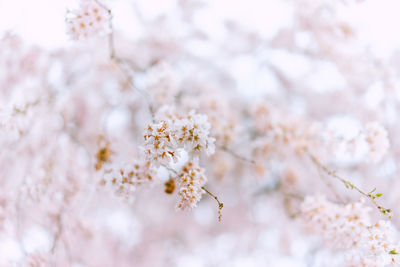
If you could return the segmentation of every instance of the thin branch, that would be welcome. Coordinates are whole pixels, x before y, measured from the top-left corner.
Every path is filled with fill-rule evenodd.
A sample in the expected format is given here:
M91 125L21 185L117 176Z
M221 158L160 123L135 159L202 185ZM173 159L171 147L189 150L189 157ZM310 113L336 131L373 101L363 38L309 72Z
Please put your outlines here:
M114 33L112 21L113 17L111 10L104 5L104 4L97 0L95 0L96 3L109 14L110 17L108 22L109 26L110 33L108 35L109 51L110 59L114 59L115 58L115 54L114 37Z
M342 197L337 191L334 187L333 185L327 177L323 175L321 168L318 168L318 172L321 179L332 192L335 196L337 200L343 204L347 202L342 198Z
M380 206L376 200L379 196L380 198L381 194L374 194L372 193L376 190L375 189L370 192L365 192L357 186L337 174L336 171L331 170L320 162L318 160L315 156L310 153L308 153L309 156L312 161L316 166L327 174L327 175L340 181L347 187L345 188L354 189L367 198L375 205L382 214L387 215L390 219L393 215L392 211L391 209L387 209Z
M178 176L178 172L176 170L165 164L161 164L161 166L165 167L166 169L172 172L177 176Z
M57 231L56 231L54 239L53 244L50 251L53 255L57 246L57 244L60 238L63 231L62 218L61 213L62 215L62 210L59 215L58 213L56 216L57 227Z
M201 187L205 192L216 200L218 204L219 209L218 212L219 216L218 217L219 222L221 222L222 215L221 211L223 207L223 203L219 201L218 197L213 194L210 192L203 186L204 187Z
M279 179L277 178L278 179L274 179L273 182L261 187L253 193L254 196L258 196L260 195L267 194L280 190L281 186L281 183Z
M150 113L153 120L154 122L155 115L154 108L149 94L144 90L137 88L133 83L132 75L129 73L130 67L126 62L126 60L119 58L114 58L114 62L118 64L117 65L126 78L130 87L141 94L145 100L146 100L149 112Z
M225 146L218 146L219 149L231 155L236 158L241 160L252 164L256 164L256 163L253 159L249 159L243 156L238 154L234 151L230 149Z
M128 81L129 86L134 90L139 92L146 100L150 114L154 122L154 117L155 117L153 105L149 95L146 91L140 89L135 86L132 81L132 76L129 72L129 70L133 69L132 66L133 64L127 59L117 57L116 53L114 35L114 29L112 21L113 17L112 11L99 1L95 0L98 5L102 8L107 11L110 16L109 21L108 20L110 32L108 35L109 57L111 61L115 62Z
M15 205L16 205L16 234L18 242L18 244L21 250L24 255L27 255L27 253L24 245L22 241L22 237L21 220L21 193L18 193ZM26 181L24 180L21 185L21 187L25 185Z

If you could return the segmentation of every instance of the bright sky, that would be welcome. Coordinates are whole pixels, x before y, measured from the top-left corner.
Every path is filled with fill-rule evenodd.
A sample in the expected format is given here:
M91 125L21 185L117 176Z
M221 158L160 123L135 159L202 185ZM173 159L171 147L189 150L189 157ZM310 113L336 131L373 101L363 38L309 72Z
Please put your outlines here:
M62 45L68 39L65 34L64 17L66 7L75 2L72 0L0 0L0 32L11 30L29 40L47 46ZM348 8L341 13L345 21L349 19L356 25L363 39L370 44L372 48L383 55L387 56L396 48L400 46L400 35L398 31L398 25L400 25L400 15L399 17L400 0L366 0L352 8ZM290 0L204 0L212 6L206 13L208 17L204 17L204 22L208 21L212 22L220 17L233 18L245 25L250 25L266 36L274 34L277 25L287 22L290 17ZM127 8L133 0L109 0L114 8L117 28L129 31L133 27L134 19L130 17L133 12ZM143 7L146 14L152 16L170 9L169 0L137 0L138 5ZM211 32L214 27L210 27Z
M39 44L49 46L60 45L68 39L65 33L64 21L65 9L68 0L0 0L0 32L4 32L6 30L10 30L13 32L18 33L24 38Z

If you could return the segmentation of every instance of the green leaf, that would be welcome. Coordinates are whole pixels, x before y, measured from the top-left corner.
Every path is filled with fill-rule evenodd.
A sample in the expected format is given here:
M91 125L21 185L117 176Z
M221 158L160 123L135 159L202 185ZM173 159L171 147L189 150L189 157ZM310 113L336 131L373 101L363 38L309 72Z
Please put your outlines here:
M370 194L374 192L375 190L376 192L376 188L373 189L373 190L369 192Z

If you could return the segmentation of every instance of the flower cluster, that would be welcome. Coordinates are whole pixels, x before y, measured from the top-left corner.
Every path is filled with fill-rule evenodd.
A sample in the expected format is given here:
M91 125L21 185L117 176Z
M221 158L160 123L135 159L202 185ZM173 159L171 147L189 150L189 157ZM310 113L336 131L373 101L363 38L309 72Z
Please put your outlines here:
M172 129L171 122L163 121L155 124L148 125L145 132L144 137L145 141L144 148L146 158L157 166L168 163L172 159L175 163L177 160L177 152L175 148L176 144L175 140L172 136Z
M132 163L123 165L123 166L106 171L103 178L102 183L104 185L110 185L115 193L128 199L135 191L138 186L151 183L154 179L155 173L151 167L150 169L150 162L133 162Z
M379 123L375 122L371 122L366 124L364 132L366 141L369 145L369 155L370 159L374 162L379 162L387 152L389 148L389 144L388 133L385 128L380 125Z
M145 131L144 138L144 151L147 159L157 166L168 164L172 159L175 163L178 158L180 150L183 149L191 156L196 156L203 152L209 154L213 154L215 149L214 145L215 139L210 136L210 129L211 127L205 115L198 114L193 110L186 116L178 116L171 114L166 115L165 118L155 123L148 125Z
M395 209L400 200L400 142L394 137L400 134L397 118L400 113L400 55L397 44L389 42L396 15L395 1L326 0L258 1L153 0L145 1L74 0L78 6L67 11L65 21L70 39L87 41L40 47L40 40L8 34L0 38L0 235L0 266L134 266L148 267L193 265L198 266L365 266L400 265L396 255L400 251L397 238L400 221ZM360 195L374 203L376 216L392 214L391 210L382 207L394 208L393 220L376 222L363 202L347 203L347 196L353 198ZM299 204L310 193L330 195L344 204L332 203L323 198L307 198L299 212ZM218 204L218 219L221 220L222 200L227 204L221 227L215 226L215 200ZM318 236L309 238L297 221L300 216ZM29 29L43 29L38 25L17 30L22 33ZM21 0L29 3L44 11L35 1ZM266 26L263 22L266 16L273 19ZM229 9L250 11L224 13ZM362 188L380 188L366 193ZM376 167L365 163L370 160L376 162ZM62 1L51 1L56 5L64 5ZM180 214L184 210L194 210L189 214ZM365 29L379 32L378 37ZM385 14L386 20L379 19L379 14ZM327 246L316 247L325 241Z
M196 114L193 109L188 116L179 119L175 121L175 136L177 139L179 146L183 147L186 151L193 155L196 155L202 152L206 152L208 154L213 154L215 150L214 144L215 140L213 137L210 137L210 130L211 126L209 123L206 115Z
M109 22L111 15L107 9L95 0L81 0L78 9L69 10L66 17L67 33L75 40L80 40L85 39L92 36L108 34L111 30Z
M362 201L345 205L341 205L330 202L323 197L312 197L308 196L301 206L302 218L306 223L309 229L322 237L328 246L335 250L346 251L348 258L347 264L354 265L354 262L358 262L358 266L365 266L362 264L373 263L373 265L368 264L368 266L385 266L390 263L397 262L396 256L398 249L398 245L394 243L394 232L389 222L385 221L380 221L376 224L372 224L369 216L369 208L365 206Z
M252 143L252 157L256 162L256 173L263 175L265 172L265 160L275 157L285 157L293 153L300 155L311 148L317 152L324 143L322 136L323 128L319 123L309 118L295 114L287 110L284 110L276 104L265 101L257 101L251 108L251 116L255 131L255 137Z
M388 133L386 129L379 123L375 121L366 123L363 127L359 129L358 134L349 139L342 136L335 136L335 132L330 132L330 139L333 141L331 145L333 150L340 155L344 153L350 155L354 159L358 160L369 161L373 163L377 163L381 162L383 158L386 154L390 146Z
M183 166L181 171L178 176L178 184L179 188L178 195L178 200L176 208L182 210L190 210L194 208L200 200L203 193L202 185L203 187L207 181L207 179L204 174L204 170L199 167L198 163L190 161Z

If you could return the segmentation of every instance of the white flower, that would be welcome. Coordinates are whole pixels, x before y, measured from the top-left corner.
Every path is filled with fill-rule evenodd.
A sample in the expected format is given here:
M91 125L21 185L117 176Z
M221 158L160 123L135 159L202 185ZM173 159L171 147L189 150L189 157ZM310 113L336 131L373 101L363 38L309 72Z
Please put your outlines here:
M145 131L144 138L144 150L146 158L157 166L170 163L171 159L175 162L177 161L177 154L178 154L176 142L173 131L171 128L171 121L162 121L155 124L148 125Z
M111 15L105 7L100 5L97 1L93 0L81 0L78 8L72 10L68 10L66 17L67 31L71 38L75 40L80 40L88 38L94 36L99 35L103 35L108 34L111 30L109 23L110 18L111 20Z
M138 186L151 183L154 180L155 172L150 166L150 162L132 162L129 164L124 164L107 171L104 175L103 180L104 185L111 188L117 195L123 196L128 199L135 191Z
M302 217L307 223L308 228L313 232L320 235L328 246L335 250L347 251L348 259L347 266L384 266L396 261L395 256L391 251L398 251L398 245L394 243L394 231L389 222L385 221L380 221L375 224L371 224L369 214L370 208L366 207L362 201L345 205L336 204L328 201L323 197L307 197L301 206Z
M195 111L191 111L188 115L184 117L176 115L169 109L163 109L168 113L158 116L164 118L161 121L148 125L144 134L144 151L146 158L157 166L164 165L168 165L172 160L176 162L181 149L184 149L191 157L196 156L204 152L209 155L214 153L215 149L214 145L215 139L209 135L211 126L207 120L207 116L198 114Z
M196 114L194 110L192 110L187 117L176 121L174 125L175 127L175 135L179 144L183 146L186 151L192 154L198 154L205 151L208 155L215 153L215 148L214 144L215 140L214 138L210 137L210 130L211 126L207 119L207 115Z
M182 169L178 177L178 187L179 185L178 198L176 208L182 210L190 210L197 206L197 204L200 200L203 193L202 185L203 187L207 181L207 179L204 174L204 170L198 166L198 162L189 161Z

